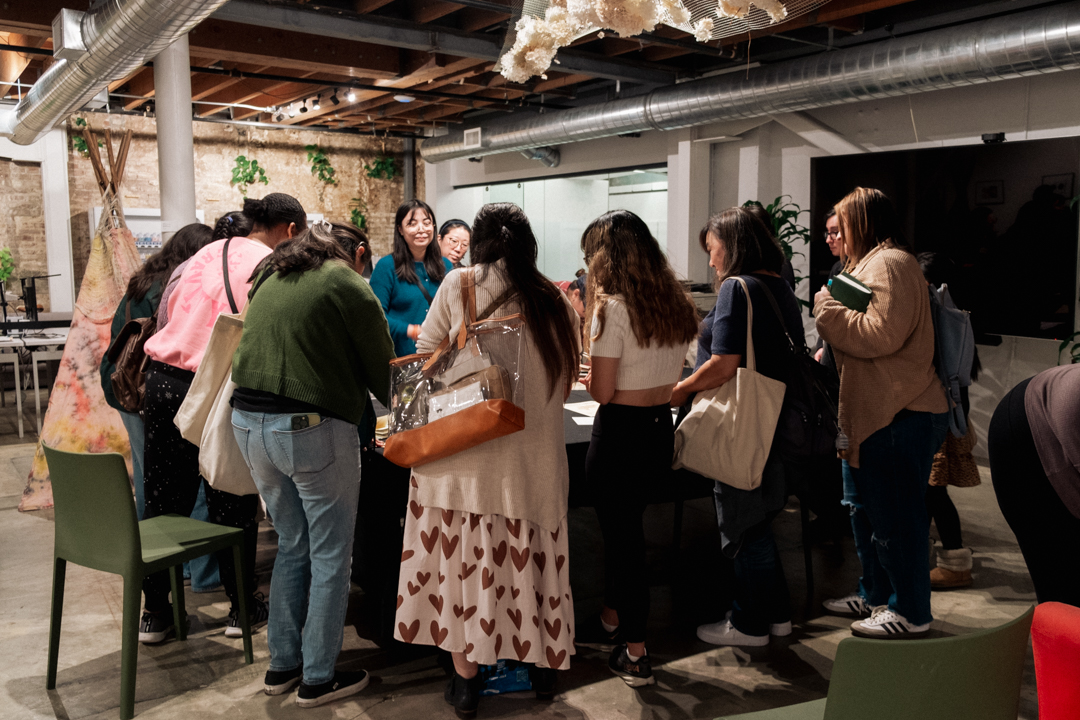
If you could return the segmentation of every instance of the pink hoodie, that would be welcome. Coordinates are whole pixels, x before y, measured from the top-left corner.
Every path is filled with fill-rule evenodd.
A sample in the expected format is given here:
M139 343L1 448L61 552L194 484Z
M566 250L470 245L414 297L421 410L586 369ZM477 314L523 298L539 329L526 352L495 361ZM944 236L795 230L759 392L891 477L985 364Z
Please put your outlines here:
M153 360L193 372L197 371L208 343L213 326L219 314L232 312L224 286L222 258L226 240L220 240L207 245L192 257L168 299L167 308L169 323L146 342L144 351ZM248 280L256 265L271 252L270 248L261 242L249 238L234 237L229 247L228 266L231 287L238 312L244 308L250 287Z

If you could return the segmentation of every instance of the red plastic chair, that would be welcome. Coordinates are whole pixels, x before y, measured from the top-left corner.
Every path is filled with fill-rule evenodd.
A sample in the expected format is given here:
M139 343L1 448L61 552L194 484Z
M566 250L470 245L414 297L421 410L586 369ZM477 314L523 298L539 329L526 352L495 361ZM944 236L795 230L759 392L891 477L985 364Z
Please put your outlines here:
M1040 720L1076 720L1080 715L1080 608L1057 602L1045 602L1036 607L1031 631L1033 642Z

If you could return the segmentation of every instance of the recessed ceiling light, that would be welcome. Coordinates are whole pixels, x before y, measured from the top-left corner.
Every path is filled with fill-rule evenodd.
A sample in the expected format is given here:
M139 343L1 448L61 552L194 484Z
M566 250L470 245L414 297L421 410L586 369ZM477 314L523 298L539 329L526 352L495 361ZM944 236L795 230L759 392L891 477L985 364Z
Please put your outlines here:
M400 94L393 96L394 100L403 103L407 103L412 102L415 98L409 95Z

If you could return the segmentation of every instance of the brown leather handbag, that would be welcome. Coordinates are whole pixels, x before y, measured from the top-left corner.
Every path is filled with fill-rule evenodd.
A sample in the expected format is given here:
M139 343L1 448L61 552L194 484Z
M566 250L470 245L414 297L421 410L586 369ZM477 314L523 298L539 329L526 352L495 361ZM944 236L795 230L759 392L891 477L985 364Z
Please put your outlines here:
M524 380L519 372L521 347L525 328L521 314L485 320L513 295L510 290L494 301L478 316L476 312L475 274L471 268L462 273L463 324L455 337L447 336L433 353L408 355L391 362L391 406L384 457L402 467L414 467L442 459L489 441L524 429L525 419L521 402Z
M150 361L144 350L145 342L155 333L157 326L157 310L150 317L130 319L130 299L125 307L125 323L107 352L108 359L116 366L110 377L113 393L120 405L128 412L139 413L145 405L145 393L146 373Z

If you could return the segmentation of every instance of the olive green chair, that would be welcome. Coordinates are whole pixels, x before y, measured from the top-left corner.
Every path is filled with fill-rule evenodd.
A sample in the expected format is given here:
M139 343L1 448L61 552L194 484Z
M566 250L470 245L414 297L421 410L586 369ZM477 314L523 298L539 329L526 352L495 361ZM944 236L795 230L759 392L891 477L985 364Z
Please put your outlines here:
M243 531L174 515L161 516L139 522L124 458L117 453L95 454L71 453L43 446L52 485L55 508L55 536L52 604L46 688L55 689L67 562L124 576L120 718L127 720L133 717L142 585L145 576L165 569L170 571L176 633L179 640L186 640L186 619L182 575L182 563L232 546L234 554L246 664L254 661L243 577Z
M903 640L844 639L838 646L827 698L775 709L730 716L726 720L920 720L1016 720L1021 683L1034 607L1020 617L999 627L946 638Z

